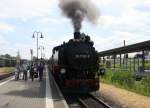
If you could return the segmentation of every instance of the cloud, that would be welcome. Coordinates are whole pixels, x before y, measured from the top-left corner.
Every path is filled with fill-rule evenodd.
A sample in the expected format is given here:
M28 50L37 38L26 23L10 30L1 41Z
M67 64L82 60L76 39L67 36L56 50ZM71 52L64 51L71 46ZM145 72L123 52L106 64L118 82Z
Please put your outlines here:
M97 4L98 4L102 6L102 5L107 6L109 5L110 7L110 5L115 7L116 8L122 9L120 10L132 8L138 5L149 5L150 7L150 1L148 0L114 0L116 1L110 0L102 0L96 1L98 0L92 0Z
M63 44L63 42L68 42L69 40L69 39L73 38L73 34L71 37L69 33L69 35L64 35L64 34L60 36L47 37L40 40L40 44L44 46L45 48L44 52L47 58L50 58L52 54L52 49L56 46Z
M54 0L0 0L0 18L14 18L27 19L35 17L42 16L49 14L53 5L50 4L55 4L56 1Z
M105 35L99 36L97 35L99 34L92 34L92 33L90 34L91 38L94 42L94 46L97 51L102 51L115 48L120 47L124 46L123 45L123 41L125 40L126 41L126 45L134 44L135 43L145 41L149 39L150 38L146 35L142 35L137 33L125 32L114 31L112 35L106 37ZM73 38L73 35L67 34L69 35L56 36L43 38L40 42L41 44L45 46L45 51L44 51L46 55L47 58L51 57L53 47L60 45L64 42L68 42L69 40L69 39Z
M144 41L149 39L150 31L149 33L150 19L150 11L146 11L150 8L148 8L150 5L150 0L96 0L92 0L98 7L99 8L101 12L101 16L99 20L99 23L98 30L94 30L91 26L91 29L87 32L93 37L91 37L95 44L96 50L101 51L109 49L123 46L123 40L126 40L126 44L132 44L137 42ZM39 21L38 26L40 30L42 29L44 30L48 28L52 29L56 27L51 27L51 23L57 24L61 24L62 28L57 30L61 32L66 25L66 24L63 23L70 23L70 20L67 20L65 17L60 19L59 17L64 17L60 15L62 14L58 8L58 0L0 0L0 20L5 20L10 22L14 19L18 21L18 19L26 23L23 24L27 24L26 25L18 25L16 26L6 23L0 23L0 31L14 31L16 28L20 31L21 30L17 28L19 28L30 26L34 26L37 22L37 20ZM3 48L8 49L2 52L9 52L14 55L16 55L18 50L19 50L22 57L22 58L26 58L30 59L30 49L33 48L34 50L34 54L36 57L36 42L29 44L18 42L14 43L10 43L3 37L5 36L0 36L1 45L0 43L1 48ZM52 48L63 43L63 41L67 41L74 36L63 34L59 37L56 32L54 36L54 34L50 33L51 34L46 34L50 37L46 37L42 40L39 41L40 45L44 45L45 46L45 50L44 51L48 59L51 55ZM29 25L28 19L32 19L33 23L31 21ZM108 32L107 37L106 34L101 34L106 31ZM91 34L91 33L95 31L97 32L95 34ZM86 29L86 31L89 27L90 29L89 24ZM14 38L14 39L17 38L17 34ZM46 23L50 24L48 26L45 23ZM23 29L22 31L21 29L22 33L24 33ZM146 5L146 8L142 8L145 7ZM8 20L11 19L11 21ZM16 22L13 23L16 24ZM44 26L41 25L46 25Z
M43 23L50 23L59 24L66 23L70 23L68 19L64 18L60 18L62 19L58 18L52 17L54 18L50 17L44 17L40 19L39 18L38 22Z
M15 26L13 25L8 24L4 23L0 23L0 31L3 31L10 32L8 31L13 32L15 30Z
M101 37L96 34L90 34L91 36L91 38L94 42L95 49L98 51L102 51L119 47L122 47L123 45L123 41L126 40L126 45L133 44L139 42L145 41L149 39L148 36L138 34L134 33L126 32L122 32L114 31L112 35L110 36L101 36ZM70 41L68 40L74 37L69 34L68 35L56 36L50 37L46 37L42 39L39 40L39 45L43 45L45 48L43 52L46 56L46 58L50 58L52 54L52 49L56 46L63 44L64 40L66 42ZM33 42L31 44L21 43L16 43L10 46L10 44L9 43L6 47L5 45L5 49L8 49L5 52L9 53L15 56L16 56L18 50L19 51L20 51L21 58L31 59L30 58L30 49L33 49L34 51L34 56L36 56L36 42L34 39ZM41 57L40 52L39 50L39 57ZM4 51L3 52L4 54Z
M135 10L131 10L129 11L125 11L122 15L115 17L117 16L102 16L99 20L99 25L105 28L109 28L114 29L114 28L119 30L120 26L122 28L135 29L133 28L139 29L143 28L145 25L146 27L149 22L150 24L149 15L150 17L150 13L143 13Z
M0 48L3 49L5 45L8 45L10 43L3 37L5 36L0 35Z
M104 5L110 9L112 8L109 8L110 4L111 4L112 7L119 11L118 15L113 14L109 15L110 14L106 15L105 13L102 13L102 15L99 20L99 26L103 28L104 29L108 29L109 33L111 30L111 32L115 31L122 32L141 33L150 33L148 29L149 28L150 20L149 21L150 15L150 11L142 11L136 8L141 6L144 7L144 6L149 7L150 5L150 1L144 0L146 1L136 0L121 0L117 0L114 2L113 2L110 0L101 0L103 1L101 5ZM111 10L110 11L111 13Z
M33 55L36 56L37 56L37 53L36 40L33 40L32 38L32 42L31 44L23 43L15 43L12 45L8 45L3 47L7 50L1 52L4 53L8 53L14 56L16 56L17 55L17 51L19 51L21 56L21 58L28 59L30 59L31 55L30 54L30 49L33 49ZM46 37L45 38L39 39L39 46L42 46L40 45L44 46L45 49L44 49L43 53L45 54L46 58L50 58L52 54L52 49L56 46L61 45L65 40L65 42L70 41L68 40L74 37L72 35L72 37L69 35L64 35L60 36ZM39 59L41 56L40 50L39 49Z
M125 44L123 44L124 39L126 41L126 45L128 45L144 41L149 40L149 36L138 34L137 33L125 32L114 31L112 35L110 36L104 37L106 36L100 36L102 37L95 35L97 34L93 34L92 39L93 39L95 48L99 51L103 51L119 47L121 47Z
M136 7L136 9L144 12L149 12L150 10L150 6L144 5L140 5Z
M12 52L14 53L10 53L16 55L16 52L20 51L19 52L20 54L22 59L30 59L31 55L30 54L30 49L35 49L36 44L35 46L32 42L32 44L25 44L17 43L12 46L15 47L15 51ZM34 51L34 53L35 53L35 52Z
M8 53L14 49L10 49L10 45L11 46L9 42L5 37L4 35L0 35L0 54L3 54Z

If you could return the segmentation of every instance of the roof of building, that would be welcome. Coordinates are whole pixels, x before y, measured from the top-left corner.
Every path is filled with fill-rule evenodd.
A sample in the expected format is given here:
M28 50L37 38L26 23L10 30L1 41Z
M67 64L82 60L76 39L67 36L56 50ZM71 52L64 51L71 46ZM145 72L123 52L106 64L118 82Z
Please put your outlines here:
M134 44L125 46L123 47L116 48L104 51L100 52L99 51L99 56L103 57L101 56L107 56L120 54L129 53L138 52L148 50L150 50L150 40L149 40L147 41L146 41Z

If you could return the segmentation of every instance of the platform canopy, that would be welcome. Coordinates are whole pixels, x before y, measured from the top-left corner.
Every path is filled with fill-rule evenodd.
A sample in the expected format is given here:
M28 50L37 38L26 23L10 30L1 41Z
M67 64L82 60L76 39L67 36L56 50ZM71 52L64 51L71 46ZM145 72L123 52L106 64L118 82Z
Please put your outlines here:
M149 40L147 41L146 41L134 44L125 46L123 47L116 48L104 51L98 53L100 57L114 55L122 54L129 53L137 52L150 50L150 40Z

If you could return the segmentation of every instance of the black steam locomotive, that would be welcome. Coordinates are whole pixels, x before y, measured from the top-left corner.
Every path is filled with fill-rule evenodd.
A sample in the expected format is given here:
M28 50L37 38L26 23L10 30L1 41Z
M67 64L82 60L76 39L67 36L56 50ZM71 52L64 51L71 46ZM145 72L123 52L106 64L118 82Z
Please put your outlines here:
M54 47L52 52L53 52L52 56L50 60L50 65L52 73L57 83L64 92L81 93L85 93L95 91L99 89L99 67L98 56L97 52L93 46L94 43L90 40L90 37L84 34L80 34L80 32L75 32L74 35L74 39L69 40L69 42L65 43L62 44L62 45Z

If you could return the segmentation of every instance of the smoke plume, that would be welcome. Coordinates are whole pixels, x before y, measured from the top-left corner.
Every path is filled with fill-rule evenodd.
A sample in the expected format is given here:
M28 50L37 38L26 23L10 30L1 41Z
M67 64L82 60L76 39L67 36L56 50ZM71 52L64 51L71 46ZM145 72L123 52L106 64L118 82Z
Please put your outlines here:
M85 18L89 21L94 24L97 22L99 16L99 12L97 8L96 8L94 4L92 4L90 0L60 0L59 5L64 15L71 19L74 27L74 31L77 32L79 32L82 26L82 22Z

